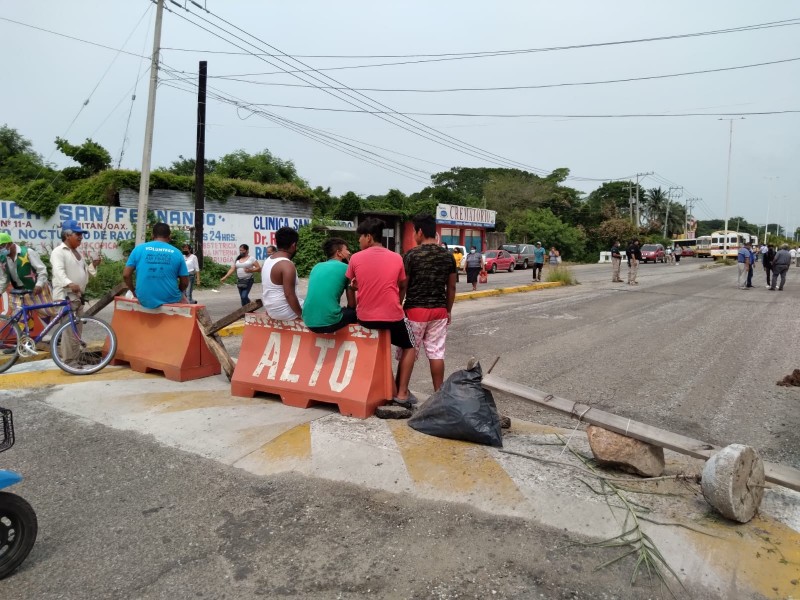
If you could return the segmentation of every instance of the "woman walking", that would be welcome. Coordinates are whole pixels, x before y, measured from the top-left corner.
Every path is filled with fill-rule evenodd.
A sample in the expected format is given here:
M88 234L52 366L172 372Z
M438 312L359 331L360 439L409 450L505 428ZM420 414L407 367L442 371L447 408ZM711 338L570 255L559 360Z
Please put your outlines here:
M227 273L219 281L224 282L235 270L237 277L237 285L242 307L250 303L249 294L254 281L253 279L254 273L259 272L261 267L256 259L249 255L249 246L243 243L239 248L240 253L236 260Z
M475 246L472 246L469 253L462 259L465 269L467 277L467 282L472 284L473 288L473 292L477 290L478 276L480 272L484 269L485 263L484 257L481 253L477 253Z
M199 263L197 257L193 254L193 250L192 246L188 244L184 244L182 251L188 271L189 282L186 292L187 301L191 304L195 304L197 303L193 298L193 290L196 280L199 276Z

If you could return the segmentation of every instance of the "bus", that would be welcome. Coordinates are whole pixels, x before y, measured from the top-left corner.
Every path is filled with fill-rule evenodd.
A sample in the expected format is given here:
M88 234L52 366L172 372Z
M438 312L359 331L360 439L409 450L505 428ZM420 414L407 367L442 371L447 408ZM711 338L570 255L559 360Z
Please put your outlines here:
M682 252L682 256L686 257L691 256L695 256L696 254L697 239L693 238L689 239L673 239L672 242L673 248L680 247Z
M758 244L758 240L757 236L742 232L730 231L716 231L711 234L710 255L715 259L732 258L736 258L739 249L747 242L751 242L755 248Z
M711 255L710 250L712 237L710 236L700 236L697 238L696 253L696 257L701 258L709 258Z

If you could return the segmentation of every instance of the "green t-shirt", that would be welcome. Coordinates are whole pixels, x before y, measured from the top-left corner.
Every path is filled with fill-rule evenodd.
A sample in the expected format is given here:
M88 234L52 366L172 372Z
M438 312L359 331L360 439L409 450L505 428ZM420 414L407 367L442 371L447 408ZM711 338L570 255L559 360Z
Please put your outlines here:
M341 297L347 286L347 280L345 276L347 265L339 260L331 259L326 262L318 264L310 272L307 294L303 305L302 318L307 327L325 327L338 323L342 317L342 311L340 303Z

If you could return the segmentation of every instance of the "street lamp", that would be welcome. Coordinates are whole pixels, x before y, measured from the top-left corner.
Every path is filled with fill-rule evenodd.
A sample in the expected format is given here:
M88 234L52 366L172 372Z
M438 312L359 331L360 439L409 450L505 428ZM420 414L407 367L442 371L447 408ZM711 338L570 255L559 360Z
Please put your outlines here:
M732 145L733 123L734 119L723 119L721 118L717 120L725 120L729 121L729 146L727 170L726 192L724 233L723 252L723 258L727 260L728 248L728 222L729 214L730 192L730 179L731 163ZM740 117L736 120L744 119L744 117Z

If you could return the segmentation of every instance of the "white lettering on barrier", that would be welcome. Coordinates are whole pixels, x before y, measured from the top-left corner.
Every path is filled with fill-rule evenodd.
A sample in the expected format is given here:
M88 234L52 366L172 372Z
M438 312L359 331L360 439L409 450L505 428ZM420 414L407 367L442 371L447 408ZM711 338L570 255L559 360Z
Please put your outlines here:
M335 340L331 338L317 338L315 344L320 350L311 376L309 380L309 386L312 387L316 386L328 349L335 347Z
M286 363L280 377L280 381L295 383L297 383L299 379L299 375L291 373L291 370L295 363L301 340L299 335L293 335L292 342Z
M254 378L260 376L263 370L268 367L267 379L275 379L280 353L280 333L276 332L272 332L269 337L262 356L253 373Z
M332 391L337 392L343 391L349 384L352 378L353 373L358 352L355 342L351 341L345 341L339 348L333 370L329 379L329 385ZM345 352L348 353L348 359L344 374L341 381L337 381L341 371Z
M348 387L352 379L358 354L356 342L348 339L339 346L333 368L328 381L331 392L341 392ZM273 330L270 334L261 358L253 372L253 377L260 377L263 371L267 368L266 379L275 380L280 361L281 345L281 334ZM317 338L314 345L320 350L308 383L309 387L315 387L329 350L336 346L336 340L329 338ZM291 372L296 360L301 342L301 335L293 335L290 350L279 380L283 382L294 383L299 382L299 375ZM345 354L347 359L345 364Z

